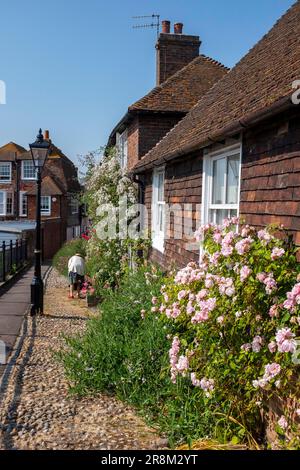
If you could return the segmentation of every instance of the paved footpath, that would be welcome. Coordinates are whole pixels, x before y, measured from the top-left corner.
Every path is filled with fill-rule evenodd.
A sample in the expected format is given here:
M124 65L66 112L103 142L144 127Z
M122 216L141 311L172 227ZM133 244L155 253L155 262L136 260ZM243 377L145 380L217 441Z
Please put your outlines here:
M53 353L60 350L65 344L61 334L72 335L81 334L85 331L87 322L90 316L99 312L88 309L84 300L68 300L68 281L52 269L47 277L45 299L45 315L38 317L26 316L17 342L11 358L0 382L0 449L15 450L54 450L58 449L99 450L157 449L166 447L166 440L159 436L155 430L148 427L133 409L112 396L101 394L81 398L69 395L69 385L62 366L56 359Z
M24 317L30 306L30 285L33 277L34 269L31 268L23 274L17 282L5 293L0 298L0 340L4 342L6 346L7 358L12 351L16 342ZM46 264L42 266L42 275L44 276L50 266ZM0 365L0 377L4 367Z

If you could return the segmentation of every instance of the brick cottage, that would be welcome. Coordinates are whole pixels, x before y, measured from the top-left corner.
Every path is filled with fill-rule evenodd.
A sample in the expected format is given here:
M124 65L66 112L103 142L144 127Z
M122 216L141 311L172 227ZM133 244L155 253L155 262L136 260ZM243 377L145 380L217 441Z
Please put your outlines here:
M204 94L186 116L179 120L176 126L149 151L143 155L128 153L129 169L139 181L149 216L149 224L152 229L152 259L167 268L175 264L180 267L190 261L199 259L199 251L190 245L189 233L181 239L177 239L182 229L182 218L172 215L168 234L164 225L164 205L169 204L193 204L189 212L190 226L194 230L199 223L220 222L225 218L239 214L250 224L259 227L269 224L283 224L293 235L296 243L300 245L300 121L299 90L295 89L300 78L300 1L297 2L230 72L222 74L219 81ZM170 102L176 102L182 91L178 83ZM171 76L154 94L156 96L173 81ZM200 70L195 71L195 82L206 78L201 75ZM173 76L179 78L187 67ZM148 145L139 145L144 150Z
M42 223L43 257L47 260L54 255L65 241L80 233L81 217L78 199L81 188L78 179L76 167L64 153L51 142L51 151L42 173L42 192L41 205ZM12 142L0 147L0 221L4 222L15 221L24 221L24 231L28 222L36 219L36 179L35 172L30 151L19 145ZM45 139L50 140L48 131L45 131Z

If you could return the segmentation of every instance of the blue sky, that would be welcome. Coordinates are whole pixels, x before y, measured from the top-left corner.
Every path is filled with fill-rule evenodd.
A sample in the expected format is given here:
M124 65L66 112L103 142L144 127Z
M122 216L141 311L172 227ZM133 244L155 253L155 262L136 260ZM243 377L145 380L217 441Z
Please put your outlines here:
M159 13L163 19L184 23L184 31L188 34L199 34L202 41L201 51L231 67L265 34L279 17L293 4L295 0L253 0L249 2L238 0L74 0L52 0L44 3L39 0L1 0L0 55L0 79L7 83L7 105L0 105L0 146L11 140L25 146L35 138L38 128L49 129L53 140L75 162L78 155L96 149L105 144L110 131L124 114L128 105L148 92L155 84L155 49L156 31L149 29L132 29L132 16Z

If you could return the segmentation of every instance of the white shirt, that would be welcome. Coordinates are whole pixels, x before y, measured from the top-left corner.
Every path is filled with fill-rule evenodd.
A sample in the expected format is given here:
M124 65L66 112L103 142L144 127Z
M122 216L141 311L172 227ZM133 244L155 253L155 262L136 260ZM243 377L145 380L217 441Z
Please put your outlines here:
M75 255L71 257L68 263L68 271L71 272L77 273L79 275L83 276L85 271L85 263L83 258Z

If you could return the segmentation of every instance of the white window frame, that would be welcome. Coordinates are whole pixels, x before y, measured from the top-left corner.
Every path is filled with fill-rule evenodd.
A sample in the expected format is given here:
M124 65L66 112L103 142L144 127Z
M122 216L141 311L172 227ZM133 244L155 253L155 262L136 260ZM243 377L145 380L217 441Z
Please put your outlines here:
M0 190L0 193L3 194L3 207L4 211L0 213L0 216L13 216L14 214L14 195L13 191ZM11 194L12 196L12 209L11 213L8 213L7 210L7 198L8 194Z
M6 191L0 191L0 194L3 195L3 212L0 211L0 216L5 216L6 214Z
M162 168L155 169L153 173L153 179L152 202L152 246L156 249L162 253L164 253L165 227L165 167L160 167ZM162 174L163 188L163 200L161 201L158 200L159 188L159 178ZM163 226L163 230L160 230L160 222L158 214L158 209L160 205L162 207L163 221L162 219Z
M32 160L22 160L21 163L21 179L27 181L35 181L37 177L36 173L35 175L35 177L28 177L24 176L24 166L25 162L30 162L34 169L34 164ZM36 170L34 171L36 172Z
M209 211L215 209L228 210L228 216L231 210L237 210L237 216L239 216L240 200L241 172L242 150L242 144L240 144L228 147L212 152L208 153L204 156L202 182L202 193L201 226L210 222ZM238 199L236 204L212 204L213 176L213 162L217 160L225 157L226 159L231 156L237 154L238 152L240 156L239 165ZM227 173L224 177L224 191L226 191L227 181Z
M14 214L14 195L13 191L6 191L6 215L9 216L13 216ZM7 210L8 194L11 194L11 212L8 212Z
M9 175L8 179L0 179L0 184L6 183L10 183L12 179L12 166L11 162L7 162L3 161L1 163L0 161L0 166L4 166L5 164L5 166L9 165Z
M28 215L28 199L27 192L25 191L20 191L19 198L19 216L22 217L27 217ZM23 212L23 199L26 198L26 212Z
M51 214L51 196L41 196L41 215L44 216L50 216ZM42 200L43 198L47 198L49 202L49 209L46 211L42 209Z
M117 133L116 136L116 140L117 150L119 158L120 166L123 170L127 168L128 158L128 132L126 128L122 133Z

